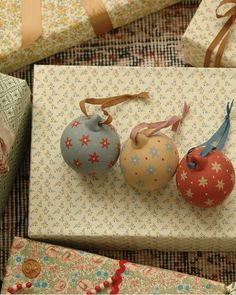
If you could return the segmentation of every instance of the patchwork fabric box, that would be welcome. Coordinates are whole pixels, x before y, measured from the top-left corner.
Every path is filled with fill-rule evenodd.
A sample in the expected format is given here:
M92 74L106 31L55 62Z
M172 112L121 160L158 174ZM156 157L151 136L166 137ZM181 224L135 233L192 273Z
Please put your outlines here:
M2 215L7 199L10 192L21 161L24 156L25 151L29 142L30 136L31 103L30 98L31 93L27 84L24 80L19 79L1 74L0 75L0 216Z
M1 1L0 6L0 38L1 42L0 49L0 72L10 72L63 50L92 38L99 34L121 26L153 12L162 9L167 6L179 2L180 0L99 0L93 1L91 6L91 0L69 0L33 0L34 4L29 0L12 0L10 1Z
M133 100L113 107L109 109L113 119L113 124L121 138L121 144L128 138L132 128L141 122L154 122L166 119L173 115L181 113L184 101L190 103L190 111L181 128L180 134L176 134L167 129L162 131L174 140L177 146L181 159L190 148L207 140L221 124L225 116L227 102L234 98L236 91L236 70L232 69L158 68L46 66L35 66L35 72L32 139L29 217L29 234L31 238L63 243L82 248L102 248L133 249L142 248L173 250L236 250L236 188L222 205L209 209L194 208L179 196L174 179L160 192L145 193L134 190L125 183L118 163L105 175L99 179L81 176L67 166L62 157L60 150L60 138L65 127L82 113L79 107L80 100L89 97L106 97L128 93L132 94L149 90L150 100ZM224 152L236 167L236 149L235 108L233 108L231 117L232 125ZM99 113L99 109L89 106L90 112Z
M93 294L97 293L108 294L181 294L185 293L192 294L224 294L233 292L235 288L235 283L228 287L221 283L181 273L171 271L163 269L140 265L123 261L119 261L81 251L19 238L14 239L2 288L2 294L10 293L17 289L17 284L23 286L27 283L29 288L24 289L22 293L33 294L54 294L58 293L69 294Z
M235 45L236 39L236 30L233 19L236 14L236 4L222 3L227 1L217 0L202 0L202 1L190 24L182 38L182 45L184 56L184 61L194 66L198 67L214 65L216 61L216 56L221 54L218 53L219 47L227 33L230 31L226 44L221 62L218 64L222 67L236 67L236 49ZM205 65L206 54L208 49L213 41L225 26L225 32L218 37L219 42L216 43L216 47L213 46L213 52L207 58L208 62ZM233 8L235 12L225 16L220 16L230 11ZM220 14L218 19L216 13ZM221 3L223 5L218 8Z

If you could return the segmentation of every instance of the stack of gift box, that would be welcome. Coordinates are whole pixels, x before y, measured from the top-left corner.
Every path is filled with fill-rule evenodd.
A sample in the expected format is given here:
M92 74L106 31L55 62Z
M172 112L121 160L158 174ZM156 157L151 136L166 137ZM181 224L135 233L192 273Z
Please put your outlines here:
M34 90L33 88L29 207L29 239L16 237L13 242L2 288L3 293L49 293L162 294L186 293L199 294L223 294L236 292L236 283L226 286L222 283L167 270L115 260L74 249L142 249L231 251L236 249L236 200L235 177L236 151L235 112L232 101L236 92L235 48L234 43L236 37L234 22L236 14L235 1L219 0L203 0L181 41L186 62L199 68L153 68L65 66L34 66ZM34 5L28 0L12 0L1 6L0 58L0 89L0 214L2 214L21 161L29 144L31 121L31 94L26 82L6 74L69 47L177 2L178 0L155 1L151 0L117 1L112 0L80 1L65 1L35 0ZM223 66L217 69L208 66Z

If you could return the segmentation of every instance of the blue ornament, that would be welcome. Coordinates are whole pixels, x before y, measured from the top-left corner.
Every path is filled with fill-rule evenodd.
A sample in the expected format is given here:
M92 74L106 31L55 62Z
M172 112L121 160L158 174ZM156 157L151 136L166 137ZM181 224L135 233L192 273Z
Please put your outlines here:
M71 122L65 129L62 134L60 143L62 156L67 164L76 171L85 175L92 176L101 176L112 168L118 159L120 151L120 139L114 127L110 124L102 124L102 118L98 115L93 115L91 116L81 116Z

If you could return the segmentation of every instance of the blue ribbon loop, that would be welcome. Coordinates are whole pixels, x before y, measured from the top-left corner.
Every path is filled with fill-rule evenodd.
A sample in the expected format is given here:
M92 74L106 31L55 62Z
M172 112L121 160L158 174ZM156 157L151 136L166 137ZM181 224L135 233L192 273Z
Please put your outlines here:
M220 150L223 148L228 136L230 127L230 116L234 101L230 102L232 103L227 103L227 110L226 108L227 113L224 121L220 127L210 139L199 146L204 146L204 148L200 154L201 157L205 157L206 156L214 149ZM187 160L187 164L190 169L194 169L196 167L196 163L194 162L188 162L188 160ZM217 141L218 140L219 140L217 145L213 147L213 143ZM187 155L187 159L188 157L189 153L194 149L190 149L190 150Z

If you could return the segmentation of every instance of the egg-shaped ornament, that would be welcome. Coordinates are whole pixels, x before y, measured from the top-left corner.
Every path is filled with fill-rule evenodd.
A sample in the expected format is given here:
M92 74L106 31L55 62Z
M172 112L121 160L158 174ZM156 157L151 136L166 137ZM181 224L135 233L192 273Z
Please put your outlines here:
M162 129L172 126L172 130L176 132L179 128L182 122L189 110L189 106L185 103L183 114L180 116L172 116L169 120L153 123L142 123L138 125L131 131L130 138L125 141L122 148L120 156L120 164L121 170L127 184L140 191L148 191L159 190L167 185L174 175L179 161L179 156L177 148L174 142L171 138L159 131Z
M64 160L73 170L87 176L102 176L112 168L117 161L120 153L120 138L115 128L111 125L112 119L111 115L104 108L114 105L132 98L146 98L148 93L140 93L142 94L130 95L125 95L101 99L93 98L80 101L80 107L84 115L77 118L71 121L64 130L61 137L60 144L61 152ZM87 103L96 105L100 105L103 112L108 118L104 120L98 115L88 115L85 105Z
M230 125L230 114L233 103L227 105L227 114L223 123L217 131L208 141L197 147L190 149L186 155L181 161L176 172L176 184L181 195L186 201L195 206L202 208L209 208L214 207L222 203L231 193L235 184L235 171L232 163L227 156L223 154L221 150L225 143L229 133ZM218 142L217 146L213 146L214 142Z

